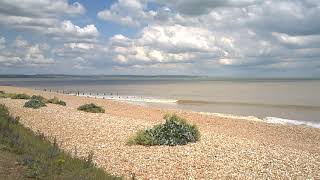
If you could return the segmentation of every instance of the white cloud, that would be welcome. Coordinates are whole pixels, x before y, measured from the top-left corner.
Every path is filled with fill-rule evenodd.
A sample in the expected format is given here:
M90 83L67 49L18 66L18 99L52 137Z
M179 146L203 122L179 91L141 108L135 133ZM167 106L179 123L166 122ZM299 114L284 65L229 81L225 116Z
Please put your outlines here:
M187 52L194 51L211 51L215 49L215 45L216 39L215 35L211 32L205 29L193 27L187 27L179 25L172 26L149 26L143 29L142 33L142 37L137 42L142 45L148 45L157 48L162 49L166 49L167 51L174 52L189 51Z
M18 38L17 36L14 42L14 46L18 48L28 47L27 46L29 45L27 41L25 39L24 40L22 36L18 36Z
M94 48L94 45L89 43L66 43L65 42L64 47L74 49L80 49L89 50Z
M148 11L146 10L147 4L147 0L118 0L117 2L112 5L109 9L101 10L103 11L98 12L97 17L102 20L109 21L123 25L128 26L139 26L147 21L152 19L156 14L154 11Z
M0 1L0 10L1 14L5 14L9 15L25 17L54 17L62 15L60 14L73 15L77 15L82 14L86 11L83 5L77 2L72 3L74 4L70 4L69 5L68 0L40 0L42 1L36 0L4 0Z
M22 61L20 57L12 56L5 56L0 54L0 64L6 66L10 66L18 63Z
M153 26L148 26L143 29L138 38L134 39L130 39L122 35L116 35L109 40L110 51L114 56L114 60L122 64L132 64L144 62L149 64L160 63L174 63L179 62L200 61L204 59L208 60L228 54L234 54L233 51L234 47L232 38L222 36L218 36L214 33L206 29L191 27L187 27L179 25L169 26L162 26L157 25ZM226 49L231 52L226 53L225 50Z
M74 24L69 20L62 20L62 18L66 18L69 15L82 15L85 11L84 7L80 3L76 2L70 5L67 0L46 0L40 1L30 0L26 1L16 0L5 0L0 2L0 24L4 24L6 28L22 31L21 30L25 31L26 30L37 34L46 35L49 37L53 37L53 39L67 41L94 41L99 34L97 29L94 24L85 25L84 27L80 27Z
M223 65L231 65L235 63L234 59L227 59L223 58L219 60L219 63Z
M273 32L272 35L281 43L290 47L297 48L304 48L308 47L309 48L320 47L320 35L316 35L300 36L291 36L287 34L283 33L281 33Z
M152 1L156 2L160 4L163 4L172 8L184 14L191 15L197 15L206 14L212 10L216 8L227 7L244 7L260 3L263 0L197 0L199 1L191 0L174 0L176 1L168 0L154 0Z
M48 58L44 55L42 50L38 44L31 46L28 48L27 48L25 56L25 61L29 64L50 64L54 63L54 60L52 58Z
M102 19L103 20L115 22L123 25L130 26L139 26L140 24L139 22L133 19L129 16L123 16L113 13L109 10L105 10L98 13L98 18Z
M96 25L90 24L92 25L86 25L85 27L81 28L80 27L73 24L72 23L71 21L63 21L61 25L62 25L61 29L64 31L68 33L74 33L79 35L80 36L98 36L98 31L95 26Z
M114 58L116 62L120 62L118 63L123 64L127 63L128 59L123 55L119 54L118 55L117 54L115 58Z
M99 34L98 30L97 29L94 24L87 25L82 28L78 26L74 25L71 21L64 20L66 21L63 21L58 25L54 27L49 28L44 32L43 33L55 36L69 39L74 38L79 38L80 41L82 37L85 40L94 40Z
M6 46L5 44L6 42L5 38L0 36L0 49L4 49Z
M12 46L6 46L4 50L3 48L0 52L0 64L7 65L5 66L24 65L28 66L39 65L52 64L55 62L52 58L48 56L49 45L45 44L46 43L41 44L37 43L34 44L30 43L21 36L18 36L14 41Z

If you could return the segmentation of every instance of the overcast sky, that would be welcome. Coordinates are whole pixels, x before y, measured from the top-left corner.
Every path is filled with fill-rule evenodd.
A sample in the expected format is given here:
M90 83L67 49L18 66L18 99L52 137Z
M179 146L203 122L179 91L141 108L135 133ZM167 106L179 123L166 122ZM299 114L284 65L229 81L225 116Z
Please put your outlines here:
M204 75L228 77L238 77L242 76L251 77L320 77L320 0L147 0L88 0L78 1L56 0L0 0L0 74L30 74L43 73L50 74L54 73L75 74L117 74L156 75L160 74L199 75Z

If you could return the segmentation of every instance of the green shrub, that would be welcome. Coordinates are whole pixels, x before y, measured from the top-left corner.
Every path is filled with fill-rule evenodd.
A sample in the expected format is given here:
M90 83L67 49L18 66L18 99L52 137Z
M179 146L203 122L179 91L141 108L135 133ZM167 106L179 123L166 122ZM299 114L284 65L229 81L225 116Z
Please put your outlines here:
M184 145L191 142L195 142L199 140L200 136L199 130L195 125L191 125L186 122L186 120L174 114L169 116L169 114L164 117L166 121L164 124L156 125L151 129L143 130L138 131L134 137L129 140L128 144L151 145L167 145L171 146L180 145Z
M4 91L0 91L0 94L5 94L5 92Z
M12 94L11 97L13 99L30 99L30 96L26 94Z
M32 99L28 101L24 104L24 107L29 108L37 109L43 107L47 106L46 105L45 103L36 99Z
M78 107L77 109L81 111L96 113L104 113L105 111L103 108L92 103L90 104L86 104Z
M38 95L33 95L31 98L31 99L35 99L45 103L47 102L47 99L42 96Z
M49 98L48 103L57 104L64 106L66 106L66 102L63 101L58 99L57 97L52 98L54 99L50 99Z

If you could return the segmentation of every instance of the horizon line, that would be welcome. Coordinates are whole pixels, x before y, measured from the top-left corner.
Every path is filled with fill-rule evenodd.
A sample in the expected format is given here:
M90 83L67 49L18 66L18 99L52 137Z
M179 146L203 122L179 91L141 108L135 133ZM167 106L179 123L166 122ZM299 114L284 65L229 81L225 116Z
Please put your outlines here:
M252 77L244 76L237 76L239 77L231 76L223 76L203 75L182 75L184 74L178 75L161 75L163 74L155 75L147 75L127 74L86 74L82 75L76 74L44 74L38 73L36 74L0 74L0 78L16 78L31 77L53 77L57 76L64 77L62 76L69 77L67 76L72 77L70 76L77 77L95 77L99 76L112 77L187 77L202 78L231 79L320 79L320 77L316 77L304 76L306 77L300 76L293 77L281 76L273 76L275 77L269 76Z

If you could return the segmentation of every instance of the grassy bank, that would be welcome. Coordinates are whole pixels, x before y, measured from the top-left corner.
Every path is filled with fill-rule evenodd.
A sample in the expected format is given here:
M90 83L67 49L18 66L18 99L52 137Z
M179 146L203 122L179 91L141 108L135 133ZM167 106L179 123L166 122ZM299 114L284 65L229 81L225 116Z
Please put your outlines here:
M92 161L93 154L90 154L87 158L81 159L75 158L60 150L56 141L52 143L45 139L45 137L41 134L35 134L30 129L26 128L19 123L19 118L15 118L9 115L8 110L5 105L0 105L0 179L24 179L28 178L41 179L122 179L106 174L102 169L96 168Z

